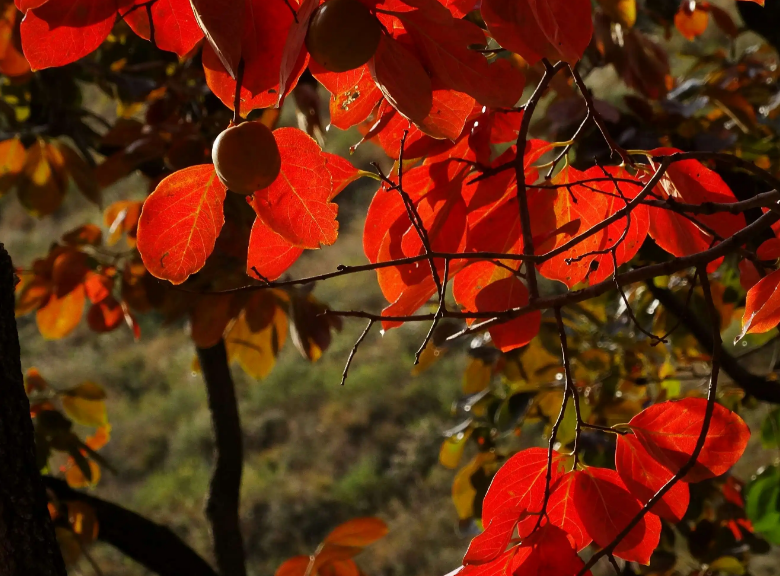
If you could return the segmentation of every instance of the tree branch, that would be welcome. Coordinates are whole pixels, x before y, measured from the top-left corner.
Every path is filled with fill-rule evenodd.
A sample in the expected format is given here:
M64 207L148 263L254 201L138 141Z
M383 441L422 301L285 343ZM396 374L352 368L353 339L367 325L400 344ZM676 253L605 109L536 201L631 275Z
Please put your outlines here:
M33 425L30 416L30 405L25 391L20 357L21 353L14 313L16 278L11 258L0 242L0 573L4 576L66 576L66 571L47 506L47 499L36 462Z
M211 566L168 528L120 506L72 489L62 480L47 476L43 480L46 487L61 501L78 501L89 505L95 512L99 525L98 539L113 546L125 555L160 576L179 576L183 574L190 576L218 576Z
M748 394L760 400L771 403L780 403L780 385L764 378L751 373L739 363L737 359L727 353L719 342L719 351L720 361L723 371L741 388ZM694 337L704 350L713 350L714 343L711 331L697 318L692 314L690 308L682 303L670 290L657 286L651 279L645 282L650 293L672 314L678 318Z
M197 353L207 390L209 408L215 439L215 464L206 504L206 514L210 524L210 530L218 569L221 576L246 576L245 555L239 520L240 489L243 461L242 436L234 384L230 372L224 340L220 340L216 345L208 349L198 348Z

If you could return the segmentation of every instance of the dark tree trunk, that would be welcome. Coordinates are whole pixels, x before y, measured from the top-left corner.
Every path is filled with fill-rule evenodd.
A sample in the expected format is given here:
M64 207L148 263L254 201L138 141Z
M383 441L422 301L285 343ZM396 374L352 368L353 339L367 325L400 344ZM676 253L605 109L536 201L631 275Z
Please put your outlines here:
M4 247L0 243L0 575L5 576L66 576L66 570L48 511L46 494L36 463L33 426L30 416L30 407L24 388L20 356L20 349L14 313L14 300L15 278L12 262Z
M218 576L211 566L169 529L120 506L72 489L62 480L50 477L44 477L44 484L62 501L74 501L86 503L94 509L99 525L98 539L115 547L124 554L160 576Z
M224 340L220 340L219 344L207 349L198 348L197 352L206 386L215 442L215 466L206 503L206 513L209 523L218 570L221 576L246 576L245 555L239 520L239 499L243 460L242 437L234 385L229 368Z

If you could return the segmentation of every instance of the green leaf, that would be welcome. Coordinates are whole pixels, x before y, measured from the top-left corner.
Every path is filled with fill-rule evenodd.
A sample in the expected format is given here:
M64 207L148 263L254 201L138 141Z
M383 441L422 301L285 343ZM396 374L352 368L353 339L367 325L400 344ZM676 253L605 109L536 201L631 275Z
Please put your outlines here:
M780 447L780 408L774 408L767 416L764 420L761 427L761 437L764 448L771 449Z
M736 558L732 556L723 556L712 562L709 567L712 572L720 572L728 574L732 574L738 576L743 576L746 571L744 565Z
M776 466L770 466L760 472L750 483L746 488L746 513L753 525L754 530L762 535L769 541L775 544L780 544L780 510L778 510L778 501L780 497L780 469Z

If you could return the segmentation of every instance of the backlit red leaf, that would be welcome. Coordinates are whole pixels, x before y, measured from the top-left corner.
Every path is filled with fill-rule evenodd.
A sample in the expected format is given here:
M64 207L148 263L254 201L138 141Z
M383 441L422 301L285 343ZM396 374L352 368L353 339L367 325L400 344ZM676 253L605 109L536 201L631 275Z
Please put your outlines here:
M124 319L124 312L121 305L113 296L109 297L96 304L92 304L87 315L87 321L89 326L94 332L101 333L109 332L114 330L120 326Z
M279 97L276 105L281 105L284 98L297 81L300 74L299 63L303 62L304 68L308 59L308 52L304 46L310 20L320 3L319 0L301 0L300 5L296 11L296 17L290 27L283 50L280 69Z
M21 35L24 54L33 70L62 66L73 62L94 51L110 33L114 23L116 11L116 3L102 0L81 0L76 4L71 0L50 0L40 7L29 10L21 24Z
M440 5L416 0L407 4L421 7L417 10L395 13L413 39L420 53L421 61L442 86L471 95L483 105L497 107L513 107L521 97L525 79L518 69L513 67L508 60L500 59L490 64L486 58L472 47L486 44L485 36L481 29L471 22L454 18L450 12Z
M521 307L528 303L528 290L520 280L508 270L489 262L482 262L470 265L455 278L453 288L456 300L463 306L465 312L500 312L508 309ZM494 343L498 348L505 352L526 345L539 331L541 320L541 312L535 311L510 321L502 323L490 328L489 332Z
M573 470L565 474L551 487L551 492L547 507L547 517L552 525L562 529L567 535L572 546L579 552L591 543L592 539L588 534L578 514L574 501L574 493L576 474ZM535 528L538 520L538 516L531 516L521 521L518 526L518 533L521 538L530 535Z
M325 157L316 142L303 131L292 128L281 128L274 132L282 161L281 173L270 186L254 193L251 203L256 212L271 229L295 246L313 249L334 243L338 234L337 205L330 202L332 182Z
M649 207L650 221L649 234L661 248L675 256L685 256L708 249L716 242L712 235L693 222L699 222L723 238L728 238L747 224L742 214L720 213L716 215L699 215L691 216L693 221L670 210L654 207ZM672 164L654 191L663 199L671 198L679 202L698 204L706 202L727 203L736 201L736 197L719 175L696 160L685 160ZM672 148L660 148L649 152L655 156L663 156L673 154L680 151Z
M439 81L434 78L433 83L433 101L431 110L427 117L421 122L420 127L425 133L435 138L446 138L452 140L456 140L463 130L467 119L474 107L475 102L474 98L466 94L438 86Z
M573 63L581 58L590 41L593 31L590 1L585 0L483 0L481 9L483 18L491 35L504 47L519 54L532 65L543 57L553 60L564 60Z
M351 183L355 181L361 177L361 172L356 168L346 159L338 155L329 153L323 151L321 154L325 160L327 169L331 179L331 191L328 199L331 200L342 191Z
M244 62L244 73L240 99L240 107L242 116L255 109L274 106L278 100L280 72L285 42L293 20L291 12L284 2L269 2L265 0L246 0L245 13L241 46L241 52ZM213 48L207 44L203 50L203 64L208 86L225 105L232 110L234 106L236 83L224 66ZM306 53L297 63L297 70L287 87L288 92L294 87L305 66Z
M164 179L144 203L138 226L138 248L147 269L154 276L178 284L184 282L188 277L201 269L214 248L215 243L224 223L223 204L227 190L217 177L213 165L200 165L181 170Z
M602 547L609 545L641 510L642 505L625 487L617 472L601 468L590 467L581 472L577 470L573 495L576 508L583 525L596 544ZM659 542L661 527L660 519L655 514L647 513L637 525L618 544L614 551L614 555L628 561L633 561L648 565L652 554Z
M524 511L540 513L546 482L548 455L548 450L541 448L530 448L517 453L508 460L499 470L494 477L483 502L482 521L488 525L505 509L518 509L518 516ZM552 460L551 479L551 486L563 475L563 456L554 451Z
M463 561L464 565L473 565L484 564L493 560L504 552L512 537L515 526L522 513L512 507L506 507L494 516L481 534L472 539ZM535 522L536 517L532 517Z
M750 333L762 333L767 332L780 324L780 293L777 288L780 283L780 270L776 270L758 281L749 289L746 300L745 310L742 321L742 329L739 339ZM745 260L745 264L753 264Z
M340 525L330 532L324 540L324 543L339 546L361 548L369 545L385 536L388 532L388 528L385 522L378 518L372 517L365 517L363 518L354 518Z
M303 253L304 249L295 246L271 229L259 217L255 220L251 233L249 243L247 268L246 273L252 278L270 281L278 279Z
M367 119L382 97L382 93L373 81L368 65L343 73L328 72L314 61L310 61L309 68L313 75L331 94L329 105L331 124L343 130L347 129Z
M451 576L510 576L513 574L512 567L512 561L517 550L517 546L509 550L497 558L490 562L482 564L475 564L466 566L461 570Z
M616 469L628 490L641 502L646 503L673 475L669 470L655 460L642 446L636 437L632 435L619 435L617 441L615 460ZM652 509L654 513L671 522L679 522L687 510L690 498L688 486L682 482L677 482Z
M527 576L572 576L578 574L585 564L572 547L564 531L553 525L547 524L536 531L523 541L517 550L512 563L512 573ZM589 571L584 574L590 575Z
M688 462L701 433L707 402L704 398L686 398L682 400L651 405L628 422L638 441L652 457L674 473ZM695 466L683 479L688 482L697 482L724 474L740 459L750 436L750 430L738 415L719 404L715 404L710 424L704 444Z
M189 0L156 0L149 6L154 27L154 43L160 49L175 53L181 58L190 52L203 37L203 33L199 27ZM120 10L120 14L125 14L124 19L137 35L147 40L151 39L151 29L146 0L136 0L132 5Z

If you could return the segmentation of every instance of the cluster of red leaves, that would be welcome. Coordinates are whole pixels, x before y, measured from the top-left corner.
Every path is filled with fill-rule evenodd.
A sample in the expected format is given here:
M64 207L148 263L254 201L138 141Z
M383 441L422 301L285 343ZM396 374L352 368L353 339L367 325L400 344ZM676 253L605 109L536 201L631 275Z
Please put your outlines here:
M464 559L463 576L495 576L521 573L530 575L569 576L580 571L584 565L577 553L592 542L601 547L609 546L640 512L645 503L688 462L699 438L707 402L699 397L653 405L633 418L618 438L614 470L591 467L566 471L567 456L539 448L526 449L510 458L494 477L483 504L484 532L473 540ZM716 404L709 429L696 465L680 482L676 483L614 548L614 556L647 565L660 537L662 518L675 523L681 520L689 505L688 482L697 482L724 474L742 455L751 432L738 415ZM513 537L520 538L521 544L506 549Z
M527 143L525 172L535 251L539 255L553 250L556 254L536 267L547 278L562 282L570 288L586 280L590 285L610 279L617 267L633 259L648 235L673 256L684 256L703 251L746 226L743 215L685 216L665 208L637 205L628 217L622 216L594 234L589 231L628 205L643 188L649 173L630 174L626 169L615 167L593 167L583 172L567 166L551 179L540 183L541 175L533 163L553 147L537 139ZM474 181L473 163L483 162L487 153L482 144L506 142L518 129L507 130L507 114L499 112L482 113L469 123L458 141L403 173L403 188L419 214L428 233L432 251L439 253L486 252L510 255L523 254L523 235L519 216L515 172L509 169L495 176ZM483 313L518 308L528 303L528 293L517 273L520 260L500 260L500 264L452 258L448 269L456 300L466 311ZM368 212L364 235L364 250L370 262L376 263L420 256L425 251L400 195L388 186L377 193ZM693 204L736 201L735 196L718 175L699 162L691 160L673 163L652 193L655 198ZM379 284L390 305L383 311L385 316L407 316L421 308L437 291L426 261L378 269ZM496 345L504 351L525 345L538 333L540 314L534 313L490 329ZM442 148L442 143L423 136L409 146L409 153L425 149L425 143ZM515 160L515 149L511 148L492 163L493 168ZM659 148L648 153L658 158L678 151ZM434 259L440 273L445 262ZM399 324L387 321L386 329Z
M331 201L348 184L359 176L359 172L347 161L338 156L322 151L314 140L299 129L281 128L274 132L282 160L281 173L271 185L247 198L257 215L249 241L247 274L261 280L274 280L295 262L305 249L314 249L334 243L338 234L337 205ZM214 248L225 221L223 206L227 190L217 177L213 164L195 166L180 170L163 180L145 202L138 226L138 247L147 269L155 276L179 284L203 267Z

